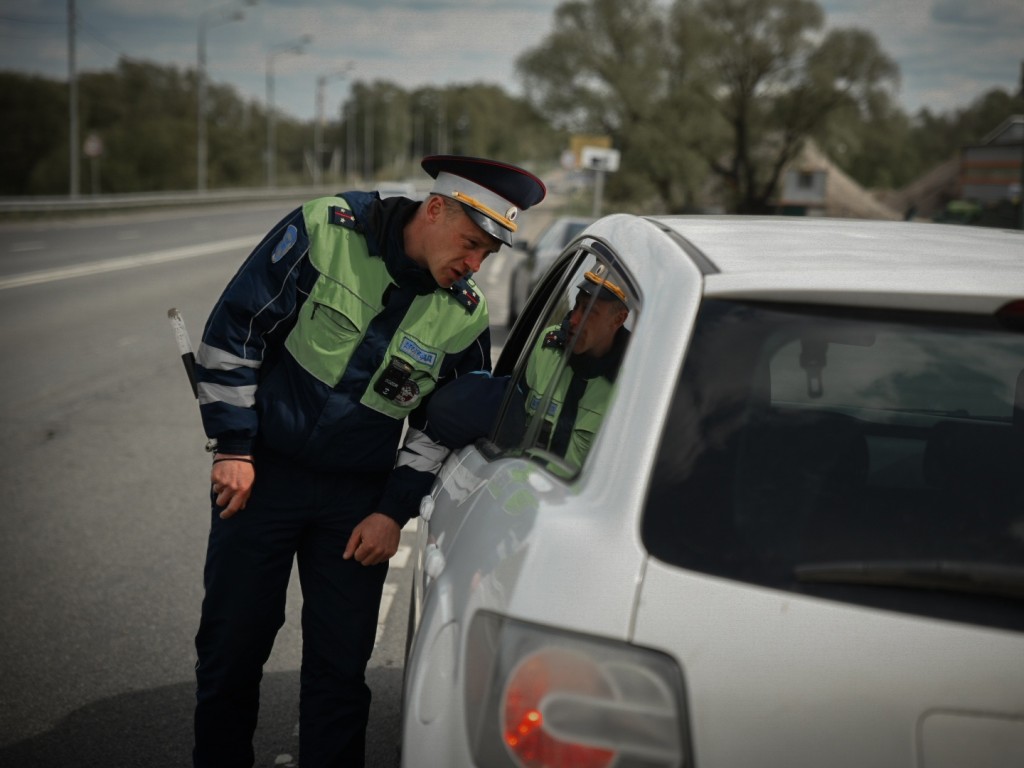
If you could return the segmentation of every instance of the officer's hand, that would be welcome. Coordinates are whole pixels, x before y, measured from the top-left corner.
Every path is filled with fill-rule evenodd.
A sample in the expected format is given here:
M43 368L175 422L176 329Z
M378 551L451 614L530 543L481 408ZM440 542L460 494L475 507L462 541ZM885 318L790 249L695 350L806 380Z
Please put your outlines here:
M364 566L375 565L389 560L397 551L401 530L396 521L384 514L375 512L368 516L356 526L347 544L343 558L350 559L354 556L356 560Z
M224 454L217 454L211 470L211 483L217 506L223 508L219 514L219 518L226 519L232 517L235 513L244 508L250 495L255 476L254 468L251 456L240 456ZM245 461L236 461L231 459L245 459Z

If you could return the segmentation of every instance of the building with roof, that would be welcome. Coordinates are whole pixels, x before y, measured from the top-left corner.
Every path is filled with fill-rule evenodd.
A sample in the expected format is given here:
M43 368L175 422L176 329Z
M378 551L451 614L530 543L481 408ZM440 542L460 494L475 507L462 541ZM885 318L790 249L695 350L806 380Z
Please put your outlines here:
M894 220L902 218L902 214L896 209L880 201L870 192L862 187L837 166L814 142L809 140L805 144L800 154L784 171L775 208L778 213L785 215Z
M977 144L963 147L961 153L958 179L961 199L985 207L997 205L1006 201L1019 202L1021 194L1022 176L1024 172L1024 115L1015 115L1006 120Z

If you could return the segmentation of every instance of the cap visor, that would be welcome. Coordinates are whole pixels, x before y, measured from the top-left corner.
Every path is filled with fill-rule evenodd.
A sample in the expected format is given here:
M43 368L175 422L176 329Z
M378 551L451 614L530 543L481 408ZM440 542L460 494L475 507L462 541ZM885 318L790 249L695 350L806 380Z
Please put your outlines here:
M482 213L464 204L461 204L463 209L470 218L486 233L497 239L505 245L511 247L512 243L512 233Z

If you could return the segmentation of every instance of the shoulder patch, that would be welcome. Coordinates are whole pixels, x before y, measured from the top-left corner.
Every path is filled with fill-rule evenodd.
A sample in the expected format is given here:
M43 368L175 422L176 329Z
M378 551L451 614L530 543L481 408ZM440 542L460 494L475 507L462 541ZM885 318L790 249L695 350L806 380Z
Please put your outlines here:
M542 348L563 349L566 345L570 331L570 321L571 313L568 313L559 326L549 328L545 334L542 344Z
M565 348L567 334L563 328L560 327L549 331L545 334L542 344L542 348L561 349Z
M480 301L480 295L473 285L466 277L452 284L447 290L456 300L460 304L471 314L477 309Z
M271 262L275 264L281 260L291 249L297 241L297 229L295 225L289 224L284 234L275 247L271 255Z
M351 210L337 206L329 206L329 223L351 229L357 229L357 224L356 219Z

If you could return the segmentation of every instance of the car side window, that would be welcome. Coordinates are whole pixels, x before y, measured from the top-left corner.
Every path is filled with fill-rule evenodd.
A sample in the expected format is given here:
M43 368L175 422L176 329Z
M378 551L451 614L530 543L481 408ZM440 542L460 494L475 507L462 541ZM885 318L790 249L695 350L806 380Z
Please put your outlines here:
M523 345L511 378L511 385L495 431L495 443L506 453L530 456L559 476L572 477L583 467L614 394L616 380L638 310L638 302L626 275L618 268L614 256L601 243L585 241L571 258L567 259L558 280L545 286L549 291L544 307Z

